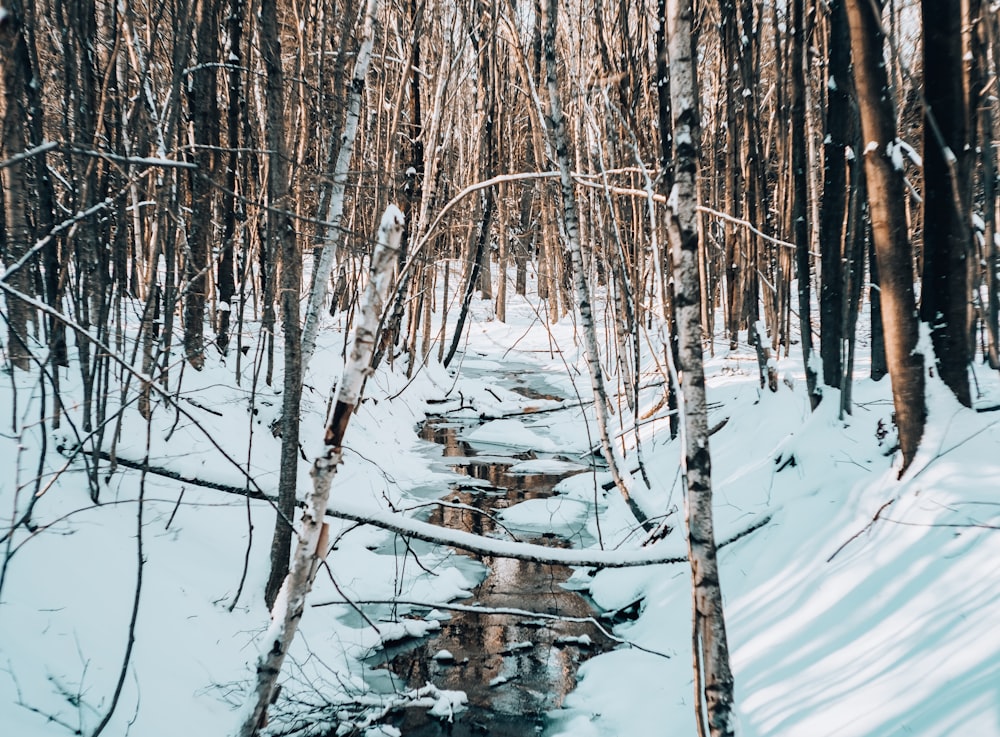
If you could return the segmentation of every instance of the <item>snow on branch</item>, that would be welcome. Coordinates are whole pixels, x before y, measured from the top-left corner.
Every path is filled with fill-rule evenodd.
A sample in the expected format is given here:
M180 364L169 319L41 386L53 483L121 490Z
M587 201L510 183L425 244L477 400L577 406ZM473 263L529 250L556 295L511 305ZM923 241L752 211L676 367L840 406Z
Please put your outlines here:
M391 512L378 510L347 500L338 499L327 506L327 515L374 526L405 536L432 543L446 545L487 556L522 560L539 563L597 568L618 568L681 563L688 561L686 543L683 539L667 539L650 546L636 549L600 550L579 550L549 547L536 544L488 538L464 531L446 528ZM772 521L772 513L766 513L749 525L731 534L718 544L719 549L732 543Z

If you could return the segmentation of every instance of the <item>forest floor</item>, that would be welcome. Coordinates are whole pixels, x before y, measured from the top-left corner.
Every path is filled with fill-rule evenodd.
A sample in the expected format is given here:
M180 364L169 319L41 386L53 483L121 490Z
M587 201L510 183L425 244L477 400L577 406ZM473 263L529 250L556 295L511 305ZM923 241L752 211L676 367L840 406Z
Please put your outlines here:
M1000 497L1000 413L963 409L931 378L928 428L918 456L901 481L892 443L889 381L856 380L853 415L840 419L838 393L828 391L817 411L809 413L798 348L777 364L784 380L775 394L760 389L753 353L717 342L706 364L711 426L727 421L711 438L717 538L723 540L770 519L719 552L740 730L745 737L1000 734ZM19 373L0 385L0 502L3 563L0 603L0 732L25 737L93 733L121 689L106 735L146 737L230 734L252 683L257 644L268 623L262 596L274 517L269 503L192 483L193 478L244 489L248 476L267 494L276 490L280 443L268 429L280 414L280 367L270 387L264 383L260 354L253 343L236 376L235 354L210 357L203 372L185 371L172 404L158 403L150 423L127 407L114 449L117 458L168 470L186 481L104 463L94 505L81 458L70 453L83 429L52 425L51 401L34 374ZM535 451L526 474L590 463L597 440L586 368L570 317L550 327L538 318L538 299L513 298L504 324L494 318L489 303L475 302L467 341L451 372L432 362L407 377L402 366L381 369L368 380L365 400L347 432L345 460L332 495L372 509L424 510L459 478L436 445L418 437L427 412L483 421L461 437L484 452ZM403 546L390 532L331 519L335 546L318 577L271 716L275 734L315 734L347 723L370 735L399 733L378 721L396 706L417 701L444 718L463 707L464 695L435 683L416 694L374 668L377 652L396 641L437 631L448 614L432 605L464 601L484 576L482 566L448 548ZM545 734L578 737L694 735L689 569L685 563L620 569L576 569L569 586L586 591L602 610L636 614L613 630L625 643L582 663L576 687L548 717ZM560 482L553 497L524 501L500 512L501 523L522 530L558 533L582 547L628 548L642 541L627 506L601 472L575 474ZM673 531L661 546L684 551L679 449L660 410L637 431L623 397L614 420L631 463L641 456L651 488L639 501L653 514L668 514ZM305 381L301 438L306 459L319 454L329 388L340 376L344 330L332 324L323 334ZM652 410L662 393L662 378L645 359L638 414ZM977 366L977 407L1000 404L998 377ZM62 398L72 419L82 395L72 370L63 381ZM32 525L9 530L36 494ZM516 384L563 400L530 398L510 387ZM122 670L134 611L134 648ZM308 463L301 463L300 490L309 488ZM867 376L867 356L861 355L855 375ZM393 597L424 605L385 606ZM112 380L111 413L120 389Z

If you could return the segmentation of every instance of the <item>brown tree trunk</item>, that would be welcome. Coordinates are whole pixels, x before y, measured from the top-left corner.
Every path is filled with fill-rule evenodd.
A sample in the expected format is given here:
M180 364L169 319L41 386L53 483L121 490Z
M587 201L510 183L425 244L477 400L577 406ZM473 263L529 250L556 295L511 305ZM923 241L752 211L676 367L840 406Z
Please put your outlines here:
M0 20L0 70L3 80L3 105L0 109L0 161L22 154L28 149L27 87L33 78L18 7L7 8ZM31 232L28 218L29 206L28 161L23 160L0 168L0 186L3 198L4 231L0 231L0 254L8 268L28 253ZM12 365L21 370L29 370L31 353L28 343L28 326L33 317L33 312L27 303L8 292L6 296L8 337L7 351ZM7 281L12 288L23 294L31 293L30 269L26 265L11 274Z
M273 245L268 249L281 259L280 302L284 351L284 370L282 391L281 448L277 513L271 551L271 569L265 592L265 600L269 608L273 606L279 589L288 572L296 494L299 453L299 416L303 370L299 306L301 287L301 258L290 213L291 204L285 118L285 88L276 4L275 0L261 0L261 51L266 70L267 105L268 191L272 209L267 216L268 239Z
M184 294L184 355L193 368L200 370L204 365L204 325L211 246L215 239L214 224L214 202L215 188L212 183L220 141L220 116L218 102L217 67L219 56L219 0L199 0L197 7L195 66L192 71L188 93L193 135L196 147L192 158L199 168L192 173L190 183L192 212L188 240L188 251L185 267L186 288Z
M234 269L237 225L236 197L237 175L239 160L238 150L240 141L241 114L244 104L241 98L240 66L234 62L243 59L242 36L244 5L243 0L230 0L227 24L230 45L229 58L231 66L228 72L227 143L230 150L226 158L225 187L222 195L221 214L224 223L221 252L216 277L218 303L216 325L216 343L220 352L225 356L230 340L230 327L233 308L233 298L236 292Z
M936 361L941 377L962 404L971 406L968 366L971 360L970 307L972 302L969 288L968 257L971 245L968 221L969 201L968 177L970 157L968 111L963 65L963 21L962 4L953 0L922 0L924 93L924 154L923 158L924 204L923 216L924 238L920 318L930 326Z
M796 251L796 266L798 293L798 304L800 335L808 395L813 409L820 403L821 395L817 386L817 372L813 360L813 347L811 317L811 279L810 232L808 213L808 194L806 136L805 34L804 11L804 0L792 0L792 16L793 34L791 48L791 71L792 93L791 107L792 185L792 209L791 213Z
M903 172L893 164L893 155L896 144L895 113L883 58L884 37L874 3L869 0L847 0L847 6L863 140L867 142L864 152L867 193L871 213L872 235L878 262L882 319L887 366L891 377L896 421L902 455L901 474L909 466L919 446L926 419L924 391L924 358L918 349L918 324L913 285L913 266L904 208L905 196Z

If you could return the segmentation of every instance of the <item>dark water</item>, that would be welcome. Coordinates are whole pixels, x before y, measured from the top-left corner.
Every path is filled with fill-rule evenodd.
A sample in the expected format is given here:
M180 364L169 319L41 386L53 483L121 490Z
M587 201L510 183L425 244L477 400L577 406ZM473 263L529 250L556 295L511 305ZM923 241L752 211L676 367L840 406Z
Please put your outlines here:
M559 707L566 694L574 687L578 663L615 645L595 625L489 613L453 612L434 636L388 648L382 655L392 672L413 689L429 682L442 689L466 691L469 706L449 723L428 715L424 709L410 708L395 714L389 720L407 736L428 737L436 735L514 737L540 734L544 728L546 712ZM553 488L565 475L507 473L511 464L534 454L523 454L517 457L476 456L475 451L459 439L454 423L426 423L421 436L442 444L446 459L456 459L456 470L480 481L475 484L456 484L446 499L492 512L526 500L553 496ZM463 604L523 609L533 612L574 617L594 616L594 609L581 595L561 587L572 571L566 567L472 555L490 569L488 575ZM428 519L433 523L486 535L499 535L495 521L471 510L436 507ZM520 540L567 548L569 541L551 533L516 534ZM432 657L442 649L451 652L455 660L443 663ZM573 641L585 635L591 643Z

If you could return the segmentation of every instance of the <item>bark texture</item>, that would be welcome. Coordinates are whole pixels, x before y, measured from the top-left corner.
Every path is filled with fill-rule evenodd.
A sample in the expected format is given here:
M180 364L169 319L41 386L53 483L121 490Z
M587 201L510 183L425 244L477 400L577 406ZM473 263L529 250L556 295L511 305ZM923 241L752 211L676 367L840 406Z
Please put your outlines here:
M290 194L289 157L286 137L285 78L282 66L276 0L263 0L261 5L262 51L267 72L268 115L267 142L269 151L268 180L268 198L272 205L267 217L268 249L281 264L279 298L283 334L284 364L282 391L282 412L280 424L281 454L279 477L279 499L271 550L271 570L265 589L265 602L269 608L273 606L279 589L287 574L292 540L291 520L294 515L299 456L299 420L302 385L302 368L299 311L302 262L291 217L292 199Z
M971 294L968 271L971 242L968 223L969 199L968 179L970 154L968 112L965 95L963 61L962 4L951 0L922 0L924 92L926 100L924 111L924 250L920 316L930 327L936 362L942 378L963 405L972 406L968 370L972 352L971 319Z
M257 664L257 684L237 733L241 737L254 737L266 723L267 714L286 655L293 641L304 610L307 597L320 564L326 553L326 526L324 522L332 482L342 461L342 442L351 416L360 401L365 378L372 357L379 320L390 284L404 222L402 214L396 206L390 204L382 218L376 248L372 257L370 278L365 290L351 348L326 427L324 442L328 451L315 460L312 469L313 487L307 497L292 565L272 610L272 623L261 644L261 652Z
M911 246L907 233L905 212L903 172L893 164L893 155L897 144L895 124L896 119L883 56L884 37L875 4L867 0L848 0L847 6L863 140L867 142L863 151L873 239L878 265L882 322L887 366L891 378L896 422L902 456L902 474L912 461L922 437L926 418L924 394L924 357L918 350L918 321L914 294Z
M5 9L0 20L0 71L3 81L3 104L0 110L0 129L3 135L0 141L0 160L22 154L28 147L28 118L25 106L27 88L31 81L31 71L18 6ZM0 188L2 192L6 234L0 229L0 253L7 265L15 263L27 253L30 234L28 193L23 169L27 164L22 161L0 169ZM27 304L8 293L6 297L8 335L7 350L12 366L26 371L30 366L30 351L28 347L28 326L32 313ZM31 293L31 285L27 269L21 268L9 276L10 286L22 293Z
M699 159L700 127L693 24L694 16L691 0L668 0L666 17L671 71L675 181L671 197L670 232L675 279L676 301L683 416L683 467L687 490L686 516L693 589L693 652L695 675L695 701L700 734L705 734L704 723L712 737L728 737L734 734L733 709L734 680L730 667L713 521L711 469L700 317L701 300L698 257L697 174Z
M561 202L565 233L570 259L573 289L579 315L579 323L583 338L585 355L594 394L594 406L602 453L607 463L615 484L639 522L645 526L649 518L634 498L632 480L625 467L623 457L611 439L608 421L608 396L601 367L596 330L579 231L579 217L570 162L569 136L561 104L557 73L556 43L558 0L546 0L546 23L543 44L550 111L549 116L556 157L559 166Z
M374 43L374 28L377 0L367 0L363 28L352 77L348 102L348 108L332 179L331 193L325 218L326 222L326 242L321 246L319 258L315 262L302 335L302 364L304 373L314 352L320 316L328 292L329 282L341 237L341 220L343 216L349 170L361 115L361 102Z

